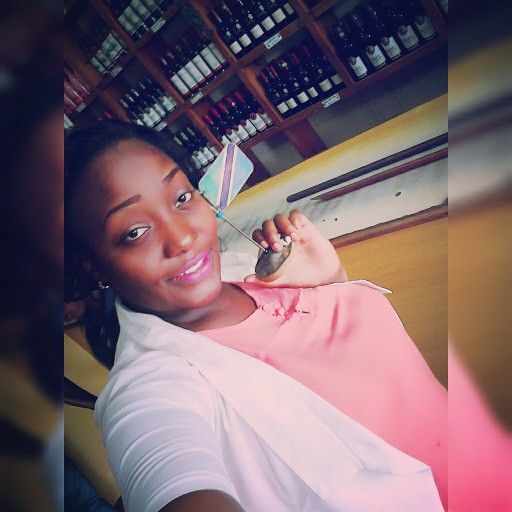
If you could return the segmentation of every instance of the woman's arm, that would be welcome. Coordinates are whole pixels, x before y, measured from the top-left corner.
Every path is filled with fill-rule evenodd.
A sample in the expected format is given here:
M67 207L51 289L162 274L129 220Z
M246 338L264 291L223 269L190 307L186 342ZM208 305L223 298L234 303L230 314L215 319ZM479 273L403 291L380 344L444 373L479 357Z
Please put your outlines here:
M174 500L162 508L159 512L189 512L193 511L210 512L245 512L241 505L229 495L223 492L214 490L202 490L189 493Z

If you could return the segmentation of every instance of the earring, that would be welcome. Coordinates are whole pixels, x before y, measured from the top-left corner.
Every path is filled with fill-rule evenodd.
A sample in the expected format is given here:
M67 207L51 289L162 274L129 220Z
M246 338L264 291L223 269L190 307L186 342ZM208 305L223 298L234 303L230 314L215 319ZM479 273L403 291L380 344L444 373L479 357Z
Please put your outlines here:
M102 282L104 281L99 281L98 283L98 287L100 290L104 290L109 288L110 286L109 284Z

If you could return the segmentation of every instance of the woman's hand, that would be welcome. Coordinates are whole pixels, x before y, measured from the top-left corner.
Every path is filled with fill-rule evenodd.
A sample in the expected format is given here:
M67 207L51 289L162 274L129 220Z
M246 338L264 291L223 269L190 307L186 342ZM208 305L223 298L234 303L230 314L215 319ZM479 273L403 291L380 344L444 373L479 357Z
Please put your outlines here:
M254 282L269 287L311 287L339 282L344 282L348 280L346 272L334 248L328 239L324 237L316 227L304 214L297 210L292 210L288 217L282 213L276 215L273 220L264 221L261 229L255 229L251 237L264 248L269 248L275 252L279 252L283 246L282 236L289 236L293 243L293 247L289 263L283 275L270 282L263 282L254 274L246 277L244 282Z

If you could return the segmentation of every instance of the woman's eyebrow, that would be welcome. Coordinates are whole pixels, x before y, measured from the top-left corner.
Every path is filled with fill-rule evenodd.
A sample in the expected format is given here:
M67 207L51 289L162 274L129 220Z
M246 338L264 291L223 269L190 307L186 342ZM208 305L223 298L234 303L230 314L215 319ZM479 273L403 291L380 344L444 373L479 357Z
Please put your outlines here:
M162 179L162 183L165 184L169 183L169 181L173 179L173 178L180 169L179 167L175 167Z
M143 197L139 194L135 194L137 195L132 196L110 209L106 215L105 218L103 226L104 227L110 215L119 210L140 201L141 197Z

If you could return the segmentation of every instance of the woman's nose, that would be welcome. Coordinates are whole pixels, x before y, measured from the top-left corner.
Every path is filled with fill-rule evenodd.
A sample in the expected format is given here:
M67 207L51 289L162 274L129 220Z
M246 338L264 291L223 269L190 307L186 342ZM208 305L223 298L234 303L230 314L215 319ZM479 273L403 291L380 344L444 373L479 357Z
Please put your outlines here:
M168 222L166 225L165 234L163 245L164 256L168 258L174 257L180 254L188 252L192 249L197 237L197 232L185 219L175 218L180 216L175 216L172 222Z

